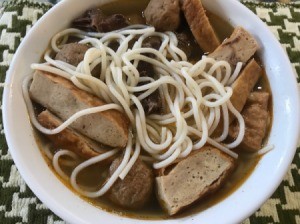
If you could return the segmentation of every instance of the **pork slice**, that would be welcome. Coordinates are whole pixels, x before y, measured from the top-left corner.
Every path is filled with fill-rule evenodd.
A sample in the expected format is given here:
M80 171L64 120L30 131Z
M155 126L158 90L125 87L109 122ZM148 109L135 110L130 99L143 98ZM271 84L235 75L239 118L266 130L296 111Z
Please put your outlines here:
M252 92L248 98L245 106L241 113L244 119L245 123L245 133L240 149L246 151L251 151L249 152L258 151L262 146L262 142L266 134L266 129L269 121L268 104L270 94L266 92L255 91L257 92ZM229 136L232 138L236 138L239 132L239 126L237 120L230 125L229 131Z
M251 92L258 80L261 76L263 71L262 69L254 59L252 59L246 66L243 70L239 76L234 82L232 85L232 88L233 92L230 101L237 111L241 112ZM230 124L233 120L235 118L231 114L230 119Z
M243 28L241 27L236 27L231 35L228 39L225 39L221 45L208 56L219 61L227 61L234 69L238 62L241 62L245 64L254 54L257 50L258 49L258 45L254 37Z
M105 102L94 96L76 87L68 80L59 76L49 73L40 71L36 71L33 77L33 81L30 87L29 91L31 99L45 107L57 116L64 121L66 120L75 113L84 109L105 105ZM71 124L72 128L92 139L103 144L113 147L125 147L128 139L128 118L122 113L115 110L109 110L103 112L86 115L79 118Z
M199 200L208 194L220 188L226 179L233 171L235 163L234 159L211 146L204 146L204 147L177 163L175 166L167 175L156 177L157 193L159 201L164 210L166 210L169 215L174 215L186 207Z
M109 199L116 204L122 207L133 209L137 209L141 208L149 201L151 196L153 192L154 184L154 179L153 170L145 164L142 160L138 159L123 180L119 178L114 184L111 188L108 194ZM119 157L114 160L111 165L109 171L111 177L120 164L123 158Z
M144 14L147 24L154 26L156 30L163 31L175 31L178 27L180 23L180 13L179 0L150 0L150 1L146 8L144 12Z
M56 148L67 149L86 159L96 156L103 153L107 152L111 148L102 146L94 141L80 134L74 130L70 128L66 128L61 132L57 134L51 135L45 135L53 144ZM46 110L39 114L37 118L40 124L46 128L51 129L56 128L62 124L62 121L50 112L50 111ZM110 160L106 160L107 162L111 161L111 157Z
M220 42L212 26L211 25L209 20L205 13L205 10L202 5L201 0L181 0L181 8L183 12L187 22L197 42L201 48L204 52L213 52L220 44Z

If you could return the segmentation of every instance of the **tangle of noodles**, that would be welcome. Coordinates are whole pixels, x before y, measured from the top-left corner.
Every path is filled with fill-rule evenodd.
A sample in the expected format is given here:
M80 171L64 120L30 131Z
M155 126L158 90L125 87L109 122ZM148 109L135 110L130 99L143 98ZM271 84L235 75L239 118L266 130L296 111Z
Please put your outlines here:
M155 169L166 167L177 159L186 157L194 150L198 150L207 143L216 147L233 157L237 159L237 154L230 150L240 144L244 136L245 126L243 118L239 112L232 106L230 99L232 92L231 84L240 72L241 64L240 62L232 72L230 65L225 61L216 61L205 56L194 64L188 62L186 54L177 47L178 41L174 33L170 32L156 32L153 27L142 25L134 25L120 30L108 33L89 33L74 29L67 29L55 35L51 41L51 47L44 55L45 63L39 64L32 64L32 69L46 71L63 77L73 82L77 87L93 94L105 101L108 105L87 109L76 113L56 129L49 130L41 126L36 120L28 92L28 86L33 76L28 77L23 86L24 98L27 105L32 123L40 132L47 134L55 134L61 131L79 117L88 114L113 109L121 111L129 118L131 131L122 162L116 171L98 191L94 192L84 190L76 183L76 177L81 170L116 154L120 149L115 149L85 161L77 166L69 177L65 175L59 165L59 157L66 156L76 159L76 155L68 150L60 150L53 156L53 165L58 174L64 178L68 178L75 189L82 194L88 197L98 197L106 193L119 176L123 180L142 151L142 158L152 164ZM82 62L76 67L52 58L51 55L60 51L61 47L71 36L80 38L80 43L92 46L87 51ZM152 114L147 116L140 101L148 96L158 89L163 98L165 109L163 114ZM227 138L229 126L229 112L236 117L239 124L239 135L232 143L223 144L222 141ZM156 79L148 77L140 77L137 66L140 61L145 61L153 66L157 75ZM157 37L161 39L161 45L159 50L141 47L147 37ZM213 137L212 134L219 126L221 119L223 124L221 135ZM99 63L101 67L101 71L96 77L92 75L92 71ZM110 44L118 42L119 46L116 51L110 48ZM149 53L156 57L148 57ZM134 40L134 45L128 44Z

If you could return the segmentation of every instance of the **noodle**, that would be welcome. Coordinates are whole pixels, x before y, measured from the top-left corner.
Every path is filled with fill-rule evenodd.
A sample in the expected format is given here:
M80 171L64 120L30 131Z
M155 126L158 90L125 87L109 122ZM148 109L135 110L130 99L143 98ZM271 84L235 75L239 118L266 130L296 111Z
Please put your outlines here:
M62 149L64 150L59 150L59 151L55 153L52 159L52 163L55 170L63 179L68 180L69 178L63 171L60 167L59 162L59 158L63 156L68 156L75 160L79 158L78 157L75 153L68 150Z
M129 119L133 136L129 135L128 143L121 164L108 180L98 191L92 192L84 190L77 184L76 179L79 172L88 166L102 161L116 154L120 150L114 149L85 161L78 165L72 172L70 179L72 187L85 196L93 198L98 197L106 193L118 177L124 179L131 168L142 152L141 158L151 163L155 169L166 167L177 159L186 157L194 150L199 149L208 143L237 159L237 154L230 150L240 144L244 136L245 126L243 118L230 102L232 91L231 85L241 70L242 65L240 62L232 73L231 66L225 61L217 61L205 56L195 64L188 63L186 54L177 47L178 43L176 35L171 32L160 33L155 31L153 27L142 25L134 25L113 32L105 33L93 33L85 32L75 29L66 29L55 35L51 41L51 48L45 54L44 58L47 63L31 65L33 69L50 72L68 79L76 86L95 95L104 100L107 104L103 106L87 109L77 112L57 128L50 130L43 127L39 124L35 117L32 104L29 97L28 88L32 75L27 77L23 85L23 92L32 124L40 131L45 134L57 134L78 118L85 115L113 109L125 113ZM82 39L78 42L92 46L84 55L84 60L75 67L50 57L61 50L61 45L66 43L71 35L72 36ZM163 98L166 107L163 115L154 114L146 116L141 101L158 89ZM231 143L225 144L220 143L228 137L229 121L229 112L237 118L239 125L238 137ZM157 78L145 77L140 77L137 67L141 61L151 64L156 72ZM53 166L59 175L66 178L58 163L59 158L64 155L74 157L73 153L67 150L61 150L53 156ZM144 40L149 37L158 37L162 41L159 50L142 47ZM222 113L223 130L221 136L213 138L212 134L217 128L221 120ZM93 76L93 69L98 65L102 66L100 73ZM116 51L110 48L110 44L118 42L118 47ZM136 41L132 46L128 43L132 40Z

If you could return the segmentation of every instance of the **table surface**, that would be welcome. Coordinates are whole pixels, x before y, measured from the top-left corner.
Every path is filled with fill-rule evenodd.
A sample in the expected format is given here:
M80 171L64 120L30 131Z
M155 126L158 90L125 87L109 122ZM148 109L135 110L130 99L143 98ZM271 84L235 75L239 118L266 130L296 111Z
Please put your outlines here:
M61 224L65 223L56 216L43 204L37 199L26 185L14 165L5 143L5 137L1 131L0 136L0 223L6 224L19 223L17 224L34 223L39 224L43 223L56 224ZM278 189L268 201L254 214L242 223L246 224L277 223L300 224L300 149L298 149L294 161L282 183ZM296 72L298 72L298 82L300 79L300 7L282 6L277 8L275 7L266 9L265 6L252 5L250 3L246 5L255 12L259 12L259 15L267 24L284 45L284 47L289 55ZM2 32L9 32L2 22L0 17L0 82L4 81L6 71L10 60L17 46L11 48L3 45ZM277 23L284 24L285 19L291 22L297 22L297 25L292 28L276 26ZM48 2L55 3L57 0L38 0L41 2ZM273 19L276 14L276 22L266 19L268 16ZM289 33L294 38L286 38L284 33ZM297 21L291 21L290 16L292 14ZM291 2L290 0L281 0L277 2ZM32 21L27 21L26 25L31 25ZM268 0L267 2L276 2L275 0ZM252 0L252 2L262 2L257 0ZM17 38L20 43L20 38Z

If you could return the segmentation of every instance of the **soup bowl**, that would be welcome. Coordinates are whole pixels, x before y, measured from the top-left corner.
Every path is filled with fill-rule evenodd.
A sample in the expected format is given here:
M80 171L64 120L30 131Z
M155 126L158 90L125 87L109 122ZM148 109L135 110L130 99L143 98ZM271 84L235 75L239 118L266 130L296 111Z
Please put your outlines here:
M238 223L251 215L268 199L280 184L293 158L296 148L299 132L299 98L296 79L286 53L265 24L255 15L238 1L234 0L202 0L206 9L219 16L233 26L242 26L254 36L260 45L259 55L264 65L271 89L273 100L273 124L269 135L268 144L274 145L274 149L263 156L252 173L243 184L225 199L201 212L182 217L163 220L141 220L125 217L99 209L81 198L63 184L47 165L36 143L33 130L29 120L25 104L23 100L21 88L24 77L33 72L30 68L30 64L39 61L54 34L70 25L70 21L91 7L98 6L111 2L110 0L64 0L47 12L35 25L24 39L17 51L6 78L7 86L4 91L3 100L3 116L5 133L11 154L18 169L28 185L41 201L47 205L52 211L67 222L79 224L84 223L111 223L115 224L138 223L153 223L157 222L174 224L179 223Z

